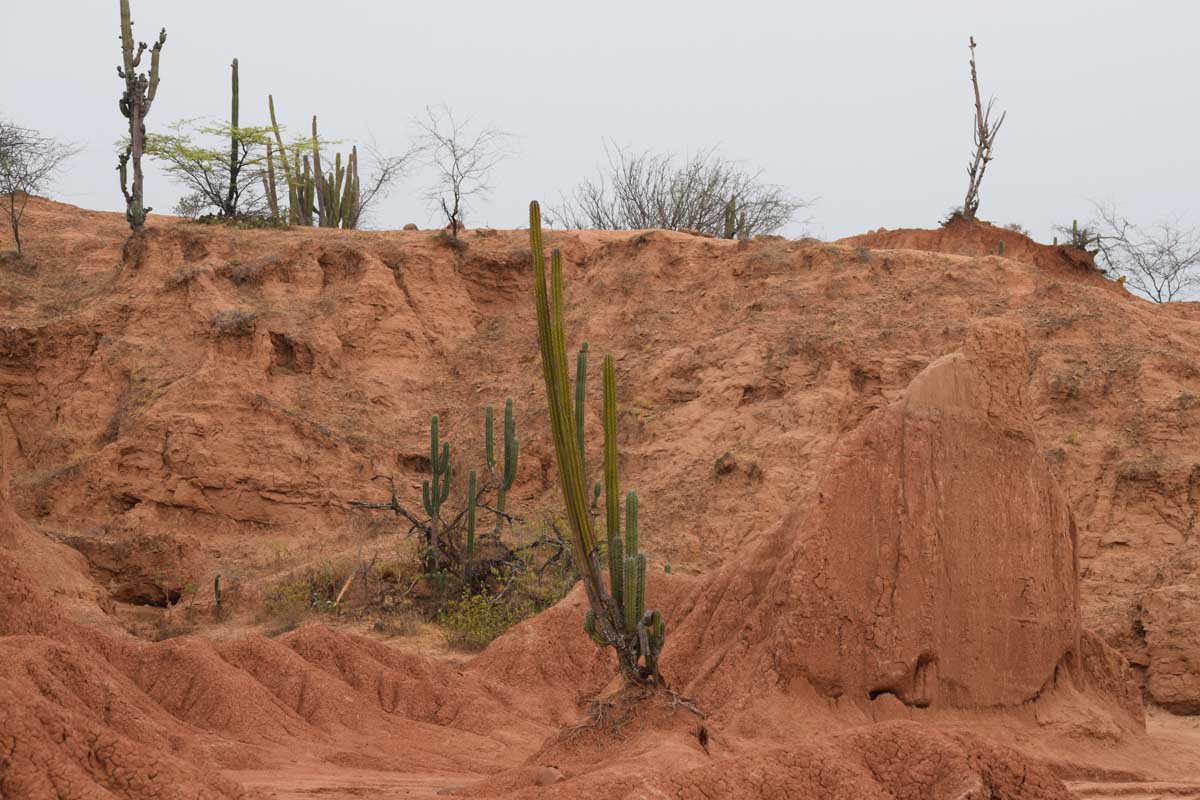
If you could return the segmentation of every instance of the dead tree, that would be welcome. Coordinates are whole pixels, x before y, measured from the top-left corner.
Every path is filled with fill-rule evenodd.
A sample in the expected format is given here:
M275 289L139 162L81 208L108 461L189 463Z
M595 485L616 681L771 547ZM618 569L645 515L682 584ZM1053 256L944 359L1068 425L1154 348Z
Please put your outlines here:
M969 184L962 209L962 216L967 219L975 219L980 200L979 191L988 164L993 158L992 153L995 139L1006 116L1006 112L1000 114L999 118L993 121L994 97L990 97L986 105L982 104L975 58L975 50L976 44L972 36L970 40L970 70L974 94L975 112L974 140L975 148L973 158L968 167Z
M125 80L125 90L119 102L120 111L129 121L129 142L119 157L118 168L122 190L126 204L126 217L133 231L138 234L143 230L146 216L152 209L144 206L142 160L146 142L145 117L149 114L159 83L160 52L166 40L165 27L151 49L151 65L149 74L136 72L147 47L147 43L139 42L135 53L129 0L120 0L123 65L117 68L118 76ZM132 187L129 182L128 167L130 160L133 166Z
M492 169L509 154L512 136L506 132L490 126L472 133L470 120L458 120L448 107L426 107L426 118L416 120L419 136L418 148L436 176L426 193L426 199L445 216L451 240L456 240L470 199L475 196L486 196L491 189L490 180Z
M79 148L73 144L59 142L32 129L24 128L0 119L0 192L18 255L23 251L20 226L29 198L46 190L65 161L79 152Z
M1163 219L1148 229L1137 225L1120 213L1115 205L1095 203L1095 220L1091 224L1100 263L1108 273L1123 277L1128 287L1157 303L1165 303L1188 298L1200 285L1200 228L1187 226L1177 219Z

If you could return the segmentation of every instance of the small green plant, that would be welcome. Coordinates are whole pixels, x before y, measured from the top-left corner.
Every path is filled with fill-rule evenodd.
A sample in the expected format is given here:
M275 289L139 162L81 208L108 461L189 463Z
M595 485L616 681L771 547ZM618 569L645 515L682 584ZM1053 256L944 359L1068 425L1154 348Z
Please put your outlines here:
M1070 227L1062 226L1056 226L1056 231L1066 237L1065 245L1083 250L1094 256L1098 254L1101 238L1097 230L1085 226L1081 227L1077 220L1073 219ZM1058 245L1058 236L1054 240Z
M1081 435L1077 432L1072 432L1063 440L1067 445L1078 446L1081 442Z
M484 594L472 594L465 590L461 598L450 601L438 619L448 644L457 649L472 651L480 651L508 629L534 613L530 608L516 607Z

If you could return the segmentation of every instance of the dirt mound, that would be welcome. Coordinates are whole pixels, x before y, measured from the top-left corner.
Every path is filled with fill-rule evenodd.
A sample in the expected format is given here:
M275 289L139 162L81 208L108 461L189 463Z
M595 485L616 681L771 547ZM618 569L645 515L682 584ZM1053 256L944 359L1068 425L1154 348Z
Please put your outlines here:
M1045 245L1035 242L1024 233L980 221L969 221L959 216L955 216L937 229L883 229L839 240L840 244L871 249L916 250L975 257L995 256L1018 260L1036 266L1045 273L1057 273L1099 288L1117 289L1116 285L1102 277L1091 255L1085 251L1065 245Z
M986 322L969 330L964 351L940 358L916 376L902 397L875 412L837 445L812 496L745 559L736 559L697 590L665 653L665 664L693 663L689 689L713 704L761 692L763 683L786 693L812 694L865 707L892 699L913 708L1016 708L1052 689L1068 670L1082 679L1076 572L1076 534L1070 510L1048 468L1030 420L1025 383L1028 365L1023 331L1008 323ZM1127 676L1120 670L1102 684L1120 684ZM1102 657L1096 669L1103 673L1114 666ZM1125 724L1140 724L1140 710Z

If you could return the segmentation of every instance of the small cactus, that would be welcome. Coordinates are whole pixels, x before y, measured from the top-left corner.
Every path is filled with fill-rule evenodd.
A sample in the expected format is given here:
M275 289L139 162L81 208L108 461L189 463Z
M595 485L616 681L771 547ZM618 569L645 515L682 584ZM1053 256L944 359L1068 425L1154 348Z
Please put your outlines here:
M503 460L501 464L501 471L497 474L494 444L494 409L489 405L485 410L485 460L489 470L497 484L496 513L494 533L498 536L501 530L507 497L507 493L515 480L519 454L519 445L516 434L512 397L505 400L505 411L503 439Z
M431 442L430 457L432 480L424 480L422 486L422 498L423 506L430 519L430 531L429 544L431 552L430 557L435 567L440 561L440 510L449 495L452 473L449 442L441 443L439 436L439 418L434 414L431 419L430 438Z

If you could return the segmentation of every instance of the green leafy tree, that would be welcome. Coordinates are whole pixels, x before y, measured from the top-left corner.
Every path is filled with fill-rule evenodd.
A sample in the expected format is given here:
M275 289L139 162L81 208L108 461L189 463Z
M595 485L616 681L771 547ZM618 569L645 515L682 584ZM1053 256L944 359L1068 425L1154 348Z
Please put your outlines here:
M227 123L201 123L195 120L180 120L170 125L168 134L147 133L145 153L162 164L169 177L190 190L178 210L191 212L188 216L197 216L200 210L211 209L228 219L264 214L265 210L263 180L267 167L267 146L271 139L271 129L267 127L234 127Z

